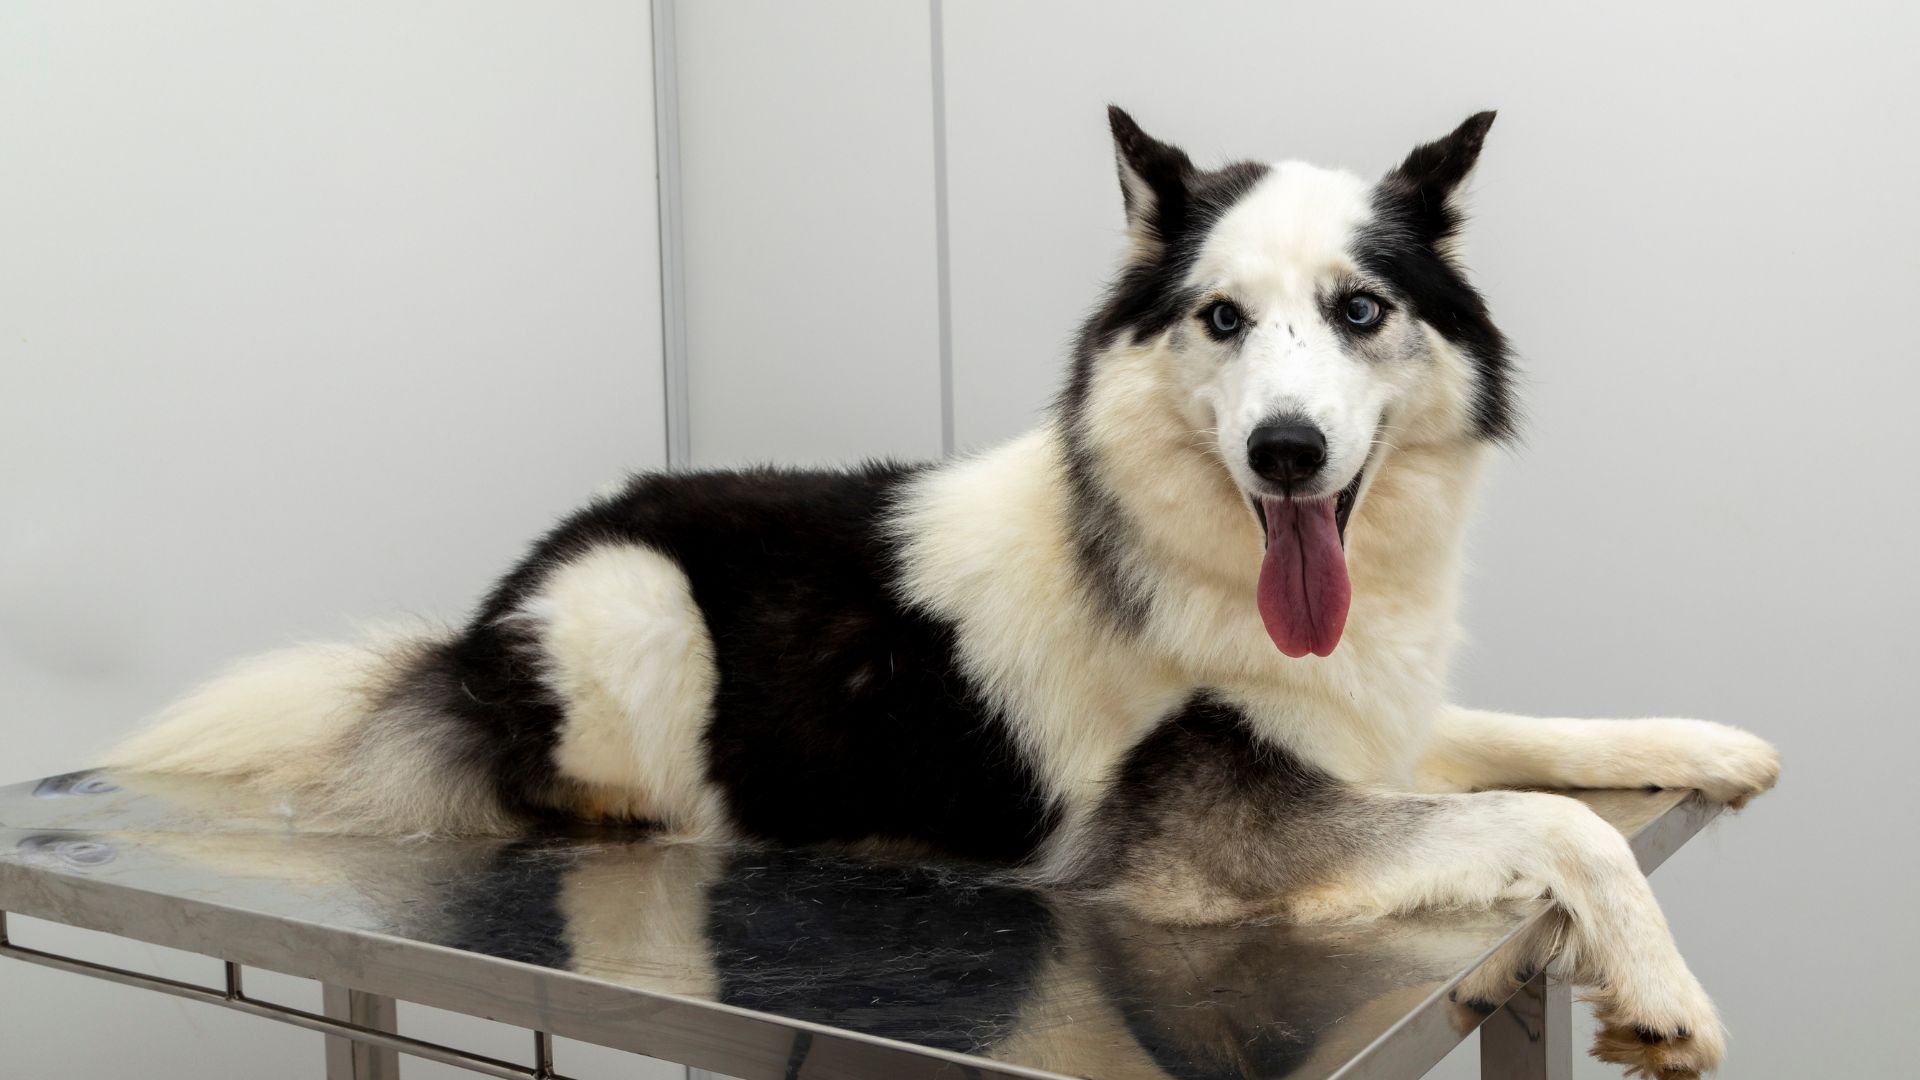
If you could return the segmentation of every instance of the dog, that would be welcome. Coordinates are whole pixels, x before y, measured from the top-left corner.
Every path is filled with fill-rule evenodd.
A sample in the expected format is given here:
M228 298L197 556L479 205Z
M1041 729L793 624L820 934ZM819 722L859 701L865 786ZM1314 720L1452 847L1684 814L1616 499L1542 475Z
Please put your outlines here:
M1570 978L1590 989L1602 1026L1595 1054L1645 1076L1691 1077L1720 1063L1725 1034L1622 837L1575 799L1512 788L1663 786L1737 804L1774 785L1779 755L1757 736L1704 721L1530 719L1447 703L1466 522L1485 461L1518 427L1513 353L1459 259L1464 193L1495 115L1480 112L1374 181L1294 161L1205 168L1110 109L1127 238L1114 281L1080 333L1061 394L1037 431L976 455L922 466L880 462L842 471L743 470L639 475L558 524L495 586L462 629L383 631L363 644L304 646L249 661L191 694L109 756L113 768L219 776L275 794L305 827L398 834L505 834L545 817L644 823L664 834L794 845L904 846L1018 868L1031 881L1091 890L1165 922L1214 923L1268 916L1318 922L1551 895L1565 914L1556 935L1520 944L1493 986L1465 989L1490 1002L1557 952Z

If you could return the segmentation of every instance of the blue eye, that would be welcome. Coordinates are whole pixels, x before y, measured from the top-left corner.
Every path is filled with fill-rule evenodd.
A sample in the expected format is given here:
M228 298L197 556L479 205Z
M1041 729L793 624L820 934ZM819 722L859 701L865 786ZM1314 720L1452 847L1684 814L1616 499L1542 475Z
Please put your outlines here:
M1376 325L1384 315L1384 306L1374 297L1364 293L1356 293L1346 300L1343 313L1348 324L1358 328L1367 328Z
M1219 301L1207 308L1204 314L1209 330L1216 336L1224 338L1237 332L1242 323L1242 315L1234 305L1226 301Z

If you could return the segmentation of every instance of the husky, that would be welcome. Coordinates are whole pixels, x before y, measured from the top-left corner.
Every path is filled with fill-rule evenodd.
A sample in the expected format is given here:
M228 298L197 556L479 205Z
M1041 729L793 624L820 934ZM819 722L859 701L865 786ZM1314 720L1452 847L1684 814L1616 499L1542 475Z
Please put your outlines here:
M1693 1076L1720 1063L1725 1035L1622 836L1575 799L1520 788L1688 787L1735 805L1773 786L1778 753L1755 735L1702 720L1529 719L1447 703L1466 523L1486 459L1517 431L1513 352L1460 262L1464 191L1495 115L1484 111L1373 181L1295 161L1205 168L1110 109L1127 238L1114 281L1080 333L1059 398L1036 431L984 453L927 465L872 463L843 471L747 470L642 474L559 523L494 587L462 629L385 631L362 644L303 646L246 662L194 692L110 756L111 767L223 777L274 795L304 827L392 834L510 834L544 818L642 823L667 835L786 845L902 846L1014 867L1032 881L1089 890L1166 922L1213 923L1261 917L1324 921L1551 896L1565 913L1554 934L1518 944L1473 1000L1497 1001L1554 954L1573 982L1589 987L1602 1026L1594 1054L1647 1076Z

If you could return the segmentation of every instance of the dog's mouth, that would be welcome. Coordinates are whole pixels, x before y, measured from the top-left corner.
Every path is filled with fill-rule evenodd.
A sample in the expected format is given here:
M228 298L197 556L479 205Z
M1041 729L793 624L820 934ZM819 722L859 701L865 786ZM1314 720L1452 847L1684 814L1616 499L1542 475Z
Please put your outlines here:
M1371 461L1371 456L1347 486L1334 496L1334 520L1339 538L1343 547L1346 528ZM1268 518L1264 503L1269 501L1278 502L1286 499L1261 496L1250 496L1249 502L1264 534L1268 529Z
M1281 653L1294 658L1330 655L1340 640L1352 597L1345 559L1344 535L1372 460L1371 453L1353 479L1335 496L1306 500L1260 494L1250 500L1266 541L1256 594L1264 626Z

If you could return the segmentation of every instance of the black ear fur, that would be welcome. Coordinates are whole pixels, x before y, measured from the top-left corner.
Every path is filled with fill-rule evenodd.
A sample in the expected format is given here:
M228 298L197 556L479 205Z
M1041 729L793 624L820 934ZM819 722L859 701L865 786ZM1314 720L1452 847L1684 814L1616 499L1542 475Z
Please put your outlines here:
M1195 170L1189 157L1180 149L1149 136L1124 110L1110 104L1108 113L1129 229L1142 251L1152 251L1175 236L1186 218L1188 197Z
M1487 110L1469 117L1447 136L1415 148L1400 165L1388 173L1380 187L1403 200L1417 222L1423 226L1428 242L1435 242L1449 238L1459 226L1461 217L1454 200L1457 190L1472 170L1484 146L1486 136L1496 116L1495 110Z
M1514 439L1519 423L1511 349L1492 319L1486 303L1455 258L1454 239L1464 218L1459 205L1459 190L1475 165L1496 114L1488 110L1470 117L1449 135L1415 149L1375 187L1373 199L1375 219L1355 236L1356 261L1368 272L1394 284L1416 315L1461 351L1477 369L1471 407L1474 434L1494 442Z

